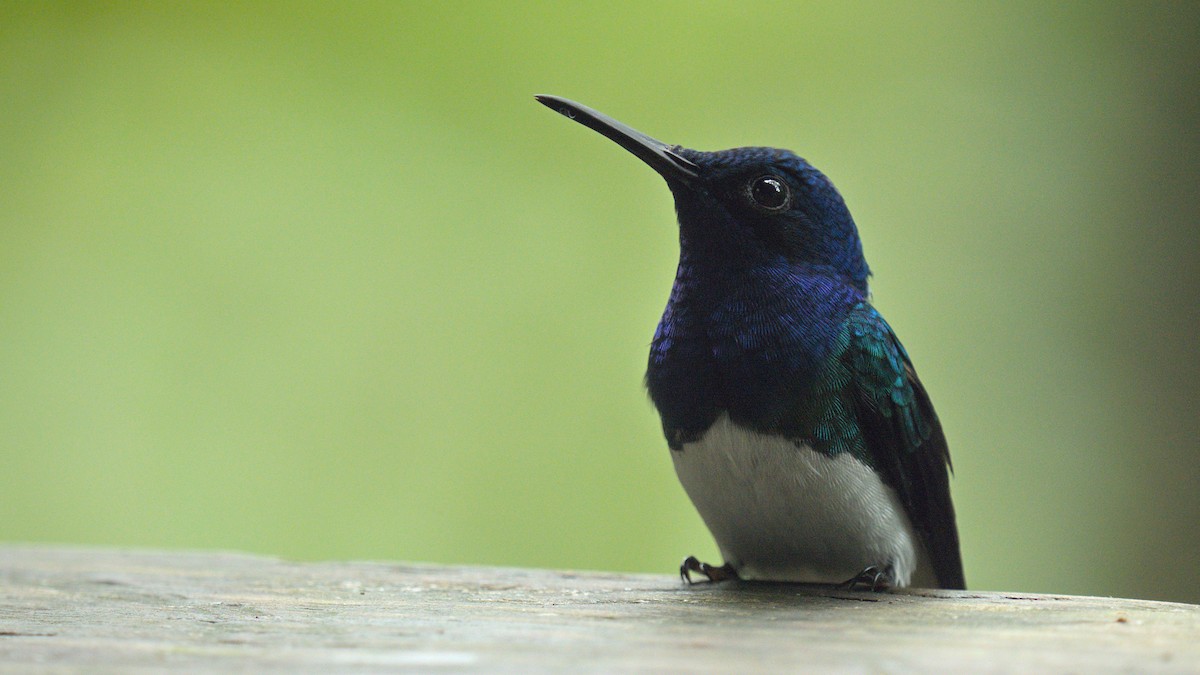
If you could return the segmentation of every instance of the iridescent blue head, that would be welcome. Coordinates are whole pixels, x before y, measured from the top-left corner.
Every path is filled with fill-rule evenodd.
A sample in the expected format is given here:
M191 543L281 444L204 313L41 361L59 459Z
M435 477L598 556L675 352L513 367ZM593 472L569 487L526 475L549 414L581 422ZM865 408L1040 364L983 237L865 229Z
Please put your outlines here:
M772 148L746 147L707 153L662 143L588 107L554 96L537 96L537 100L613 140L655 169L667 182L675 198L680 224L682 254L694 264L729 269L780 265L838 279L865 295L869 273L856 226L839 192L825 175L790 151Z

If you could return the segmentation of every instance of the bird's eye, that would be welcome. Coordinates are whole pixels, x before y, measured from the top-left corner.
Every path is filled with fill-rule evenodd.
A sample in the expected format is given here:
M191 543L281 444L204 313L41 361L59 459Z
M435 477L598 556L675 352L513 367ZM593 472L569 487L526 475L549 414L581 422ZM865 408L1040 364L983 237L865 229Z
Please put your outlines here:
M748 194L753 203L761 208L772 211L782 210L788 206L790 199L790 193L786 183L778 177L768 175L753 179L748 186Z

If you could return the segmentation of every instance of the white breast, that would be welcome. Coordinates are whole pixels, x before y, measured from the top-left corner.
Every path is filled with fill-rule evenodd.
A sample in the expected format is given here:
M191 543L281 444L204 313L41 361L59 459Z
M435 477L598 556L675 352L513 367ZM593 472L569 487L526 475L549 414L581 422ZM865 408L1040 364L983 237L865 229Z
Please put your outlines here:
M743 579L824 583L840 583L852 578L868 566L893 566L895 586L907 586L918 565L918 543L908 519L893 490L882 482L873 470L847 453L829 457L780 437L761 434L735 425L725 414L699 440L671 453L678 477L714 537L722 554Z

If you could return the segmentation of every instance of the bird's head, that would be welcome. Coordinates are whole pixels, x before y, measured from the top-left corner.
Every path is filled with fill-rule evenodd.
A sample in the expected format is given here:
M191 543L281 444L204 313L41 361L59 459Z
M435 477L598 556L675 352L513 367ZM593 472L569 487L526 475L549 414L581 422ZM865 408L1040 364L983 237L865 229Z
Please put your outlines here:
M802 270L836 276L866 294L868 272L856 226L839 192L825 175L789 150L753 147L707 152L667 145L585 106L558 97L538 96L539 101L611 139L654 168L666 180L675 198L684 253L699 262L722 266L736 266L781 263Z

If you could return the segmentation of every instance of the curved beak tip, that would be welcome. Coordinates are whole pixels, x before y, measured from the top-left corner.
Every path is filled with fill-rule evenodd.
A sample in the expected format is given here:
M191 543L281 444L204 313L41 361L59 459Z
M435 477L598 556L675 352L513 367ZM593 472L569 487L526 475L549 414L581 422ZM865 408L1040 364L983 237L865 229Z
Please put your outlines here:
M636 130L604 114L565 98L549 95L535 95L536 100L561 114L594 130L620 145L657 171L665 178L691 183L700 176L699 166L678 154L678 146L670 146Z
M576 116L575 111L570 104L573 103L566 99L550 95L540 95L535 95L535 99L539 102L567 117L574 120Z

